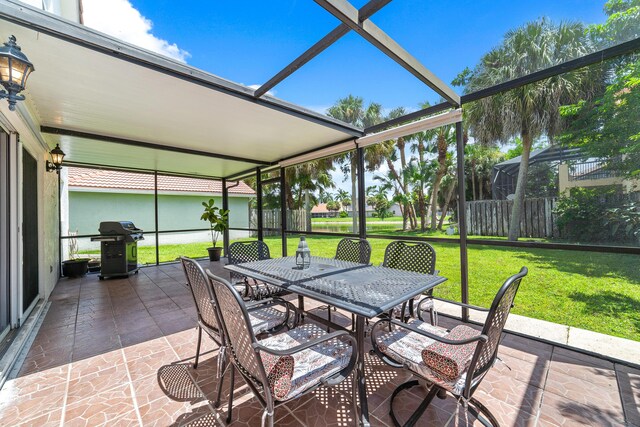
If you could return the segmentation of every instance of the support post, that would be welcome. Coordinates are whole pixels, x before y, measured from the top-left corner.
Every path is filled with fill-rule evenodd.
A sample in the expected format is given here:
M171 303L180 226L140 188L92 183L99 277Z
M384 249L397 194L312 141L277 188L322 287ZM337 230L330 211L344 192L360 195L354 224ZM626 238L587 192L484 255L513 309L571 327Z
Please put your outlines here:
M287 209L286 188L285 169L283 166L280 170L280 192L281 214L281 228L282 250L282 256L285 257L287 256Z
M158 172L154 170L154 209L155 217L154 215L155 223L155 242L156 266L159 265L159 229L158 231L159 226L158 203Z
M362 240L366 238L366 220L365 179L364 152L365 148L359 147L356 149L357 161L357 193L358 198L357 203L358 207L359 229L359 236Z
M257 214L257 236L258 240L263 241L263 217L262 194L262 189L261 170L258 166L256 169L256 192Z
M228 194L227 181L224 177L222 180L222 210L228 210L229 208ZM225 257L228 253L228 249L229 245L230 235L228 227L227 226L223 232L223 248Z
M58 232L59 230L58 237L58 246L59 256L58 260L59 270L59 278L63 277L62 276L62 267L61 269L63 259L62 258L62 223L61 218L62 214L61 203L61 176L59 170L57 174L58 194Z
M460 237L460 254L461 276L461 299L464 304L469 304L468 274L467 232L466 225L466 211L465 188L464 159L464 152L463 129L462 122L455 123L456 139L457 170L458 186L458 226ZM463 306L462 311L462 321L467 322L469 318L469 309Z

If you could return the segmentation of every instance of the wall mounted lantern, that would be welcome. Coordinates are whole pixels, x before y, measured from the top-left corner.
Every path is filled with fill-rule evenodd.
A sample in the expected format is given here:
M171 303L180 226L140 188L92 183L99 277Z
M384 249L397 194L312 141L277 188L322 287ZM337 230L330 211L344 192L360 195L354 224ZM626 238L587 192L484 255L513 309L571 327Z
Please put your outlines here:
M33 65L21 51L21 49L16 43L16 38L12 35L0 50L0 84L6 89L0 91L0 99L7 98L10 110L14 112L16 102L24 100L24 96L19 94L25 87L27 79L34 69Z
M50 153L52 161L46 161L46 169L48 172L55 171L59 174L65 154L60 148L58 143L56 146Z

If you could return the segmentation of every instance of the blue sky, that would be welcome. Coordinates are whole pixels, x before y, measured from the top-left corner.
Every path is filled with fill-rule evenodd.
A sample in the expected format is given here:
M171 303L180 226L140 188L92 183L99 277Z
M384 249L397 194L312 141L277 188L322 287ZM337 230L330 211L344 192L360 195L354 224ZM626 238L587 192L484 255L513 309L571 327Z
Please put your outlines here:
M179 3L167 0L130 0L132 5L153 24L152 33L188 52L187 62L191 65L232 81L249 85L260 85L340 23L312 0L189 2ZM554 20L573 20L587 23L602 22L606 19L602 9L604 1L584 0L504 1L460 1L394 0L371 19L444 81L449 82L466 66L473 67L484 53L499 43L505 32L527 21L546 16ZM414 111L422 101L437 102L439 97L422 83L356 34L351 32L275 88L275 96L321 112L341 97L352 94L364 97L366 101L380 102L385 108L402 106ZM361 7L366 0L352 1L356 7Z

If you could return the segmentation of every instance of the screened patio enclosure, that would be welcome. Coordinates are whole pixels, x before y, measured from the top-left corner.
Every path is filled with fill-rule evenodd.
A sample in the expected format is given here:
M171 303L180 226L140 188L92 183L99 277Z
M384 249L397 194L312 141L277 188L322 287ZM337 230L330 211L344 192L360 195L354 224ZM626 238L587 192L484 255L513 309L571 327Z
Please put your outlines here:
M266 91L332 43L326 39L304 53L264 87L254 90L117 40L87 28L11 1L0 3L0 18L5 32L15 35L38 69L30 78L26 102L19 107L19 114L42 145L50 148L58 144L67 155L63 165L120 170L165 176L175 175L220 180L222 184L222 206L228 206L228 189L240 180L253 179L255 193L256 221L246 229L262 240L267 235L281 237L276 253L289 254L290 242L302 232L311 236L358 236L364 238L422 240L455 246L459 268L458 296L462 302L469 303L469 247L496 247L527 249L587 251L640 256L640 247L633 246L602 245L598 246L524 241L512 242L467 237L465 216L465 197L456 198L457 235L450 238L380 234L367 229L366 204L365 149L387 141L444 126L453 126L455 134L455 164L458 193L465 194L465 148L463 112L467 104L565 73L638 52L640 45L639 39L629 40L531 74L460 96L395 42L385 39L380 29L369 25L368 17L387 2L372 1L358 12L345 2L336 0L318 2L341 21L340 31L355 31L441 96L444 102L368 128L360 128L272 97ZM357 213L351 232L316 232L293 227L288 222L286 195L288 169L304 163L346 153L353 159L356 194L353 211ZM265 196L279 197L275 204L280 211L280 223L265 225ZM469 317L467 310L462 308L460 315L466 321ZM159 233L158 227L148 233Z
M504 279L525 265L530 271L518 294L500 350L506 362L493 368L494 377L479 390L489 406L503 408L501 423L623 425L639 424L640 322L640 241L617 226L618 239L586 240L582 227L572 239L535 238L522 234L515 240L468 232L468 207L473 203L492 203L468 188L483 182L469 166L481 138L472 125L474 107L575 72L600 76L613 65L638 62L640 51L637 31L558 62L463 90L454 90L430 69L437 64L419 60L372 22L390 0L371 0L358 9L345 0L315 0L337 26L256 90L126 43L15 0L0 0L0 37L13 34L36 68L15 113L0 101L0 164L8 166L0 181L0 273L9 285L2 288L3 341L9 328L32 336L19 342L24 364L0 366L0 418L9 424L38 423L42 418L60 426L99 413L100 423L183 424L196 419L208 425L216 382L214 369L220 353L207 341L200 372L190 366L196 339L194 331L196 311L180 265L162 251L170 236L206 231L198 219L201 199L181 199L168 209L166 180L198 179L207 183L196 197L217 197L222 208L230 208L230 227L222 238L225 249L234 240L257 239L267 242L273 258L294 254L300 234L305 234L313 255L334 257L337 243L343 237L367 238L372 248L371 263L379 264L389 243L396 240L429 242L436 251L438 275L448 279L434 290L434 296L486 307ZM356 126L271 96L271 90L348 33L359 37L442 102L371 126ZM145 183L141 214L146 217L144 232L155 253L139 275L112 281L99 281L95 274L76 279L60 277L69 230L62 222L70 168L143 176ZM357 414L337 387L290 411L290 425L312 425L335 413L341 425L354 425ZM351 213L340 226L310 219L310 207L321 196L320 164L343 176L347 195L340 199ZM386 425L390 395L405 372L381 368L381 361L366 352L363 358L371 372L371 425ZM399 218L367 217L372 188L385 179L403 211ZM467 308L436 302L442 325L451 328L463 322L475 328L485 320ZM438 135L449 144L435 156L417 142L419 134ZM38 292L22 295L23 266L38 268ZM60 174L45 172L50 151L58 143L66 154ZM257 413L246 395L236 401L238 419ZM167 215L192 217L188 230L162 224ZM459 407L436 406L430 419L446 421ZM435 165L446 166L446 176L430 201L427 196L438 175ZM374 158L382 147L388 156L410 152L408 161ZM351 322L349 313L337 311L335 319L346 330ZM122 390L126 409L118 413L113 391ZM24 234L38 241L39 247L23 252ZM229 274L221 263L200 262L220 275ZM165 389L164 374L181 383L173 390ZM306 309L327 312L319 303L308 298ZM241 184L247 188L240 203L233 202ZM582 176L593 179L599 165L592 165ZM613 214L633 218L634 207ZM22 309L27 297L33 297L35 308ZM380 171L400 166L395 177ZM129 206L124 203L120 219L127 220ZM577 179L571 188L586 193ZM409 404L420 402L417 394L406 399ZM400 188L411 178L411 192ZM514 159L502 165L513 172ZM604 225L589 227L604 234ZM535 223L527 211L523 220Z

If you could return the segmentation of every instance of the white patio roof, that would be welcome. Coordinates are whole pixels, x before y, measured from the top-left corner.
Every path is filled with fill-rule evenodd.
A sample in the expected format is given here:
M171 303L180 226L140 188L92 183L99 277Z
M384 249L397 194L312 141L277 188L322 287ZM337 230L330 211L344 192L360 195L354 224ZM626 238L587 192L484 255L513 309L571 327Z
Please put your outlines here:
M272 97L254 98L252 89L220 78L189 66L128 44L39 10L10 1L0 3L0 18L2 22L2 38L14 33L23 51L36 67L29 80L25 104L36 130L52 148L58 142L67 156L64 161L109 166L146 169L220 177L225 177L265 164L270 164L315 149L364 135L360 129Z

